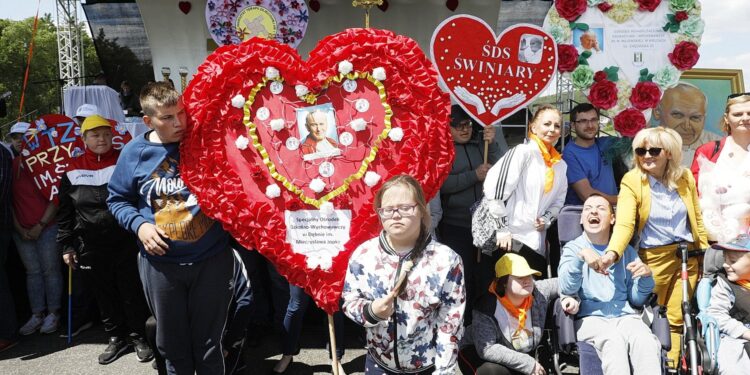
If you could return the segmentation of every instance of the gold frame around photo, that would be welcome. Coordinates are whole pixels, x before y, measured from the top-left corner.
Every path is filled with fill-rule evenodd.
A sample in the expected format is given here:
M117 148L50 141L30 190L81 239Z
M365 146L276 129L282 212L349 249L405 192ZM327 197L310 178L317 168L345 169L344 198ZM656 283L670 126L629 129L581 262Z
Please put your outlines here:
M683 72L680 79L719 80L726 80L730 81L731 87L733 93L740 93L745 91L744 86L744 82L743 71L740 69L719 69L699 68L696 68Z

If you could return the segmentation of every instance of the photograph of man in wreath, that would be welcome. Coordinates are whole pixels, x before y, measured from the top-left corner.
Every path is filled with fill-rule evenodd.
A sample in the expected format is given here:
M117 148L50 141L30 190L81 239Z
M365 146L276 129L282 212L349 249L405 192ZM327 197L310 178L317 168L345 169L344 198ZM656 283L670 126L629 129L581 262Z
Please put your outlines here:
M300 146L303 155L303 159L307 161L316 159L336 156L341 155L337 139L336 123L335 114L331 103L297 109L297 115L298 125L302 142Z

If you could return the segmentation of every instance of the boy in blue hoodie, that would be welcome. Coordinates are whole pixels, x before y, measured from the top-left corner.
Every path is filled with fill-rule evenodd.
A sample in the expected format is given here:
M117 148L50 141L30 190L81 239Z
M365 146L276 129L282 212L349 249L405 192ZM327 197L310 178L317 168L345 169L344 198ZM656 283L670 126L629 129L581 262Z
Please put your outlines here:
M584 203L581 217L584 233L564 246L558 271L560 294L577 295L581 300L575 324L578 340L587 342L595 348L602 362L602 368L605 375L618 374L632 374L639 375L659 374L661 370L660 361L660 343L643 321L637 309L644 305L654 286L654 282L649 267L640 261L635 250L629 245L622 257L622 261L614 264L608 269L598 269L599 259L606 249L615 219L611 204L602 195L592 194Z
M151 130L133 139L122 151L109 184L108 206L120 225L137 234L140 248L138 267L148 304L157 322L157 346L161 355L166 359L167 373L172 374L224 374L222 334L232 293L233 258L229 244L229 237L220 224L204 214L180 175L179 163L180 159L179 146L186 129L186 116L179 93L166 83L160 82L145 86L140 96L144 122Z

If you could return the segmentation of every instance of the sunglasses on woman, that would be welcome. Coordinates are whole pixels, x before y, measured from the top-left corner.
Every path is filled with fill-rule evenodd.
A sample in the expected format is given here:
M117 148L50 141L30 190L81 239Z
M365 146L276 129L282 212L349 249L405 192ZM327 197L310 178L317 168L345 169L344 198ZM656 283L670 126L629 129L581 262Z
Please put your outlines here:
M663 148L655 148L657 147L647 149L645 148L639 147L634 150L636 155L641 157L646 155L646 153L647 153L653 157L659 156Z

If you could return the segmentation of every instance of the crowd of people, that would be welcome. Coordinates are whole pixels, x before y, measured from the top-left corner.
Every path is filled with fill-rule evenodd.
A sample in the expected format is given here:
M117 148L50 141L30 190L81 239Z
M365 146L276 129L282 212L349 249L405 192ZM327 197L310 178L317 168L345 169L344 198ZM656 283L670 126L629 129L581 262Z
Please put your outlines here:
M379 236L360 244L351 255L335 324L340 343L345 316L365 329L365 374L454 374L458 368L464 374L548 374L550 357L542 351L547 312L558 298L563 312L574 317L577 340L594 347L603 374L658 374L664 363L673 368L679 366L683 327L683 281L692 297L702 268L698 257L688 259L685 279L676 253L681 243L691 250L715 249L724 253L723 269L715 282L708 312L717 319L722 336L719 352L720 374L739 374L750 365L750 236L750 184L736 183L750 178L750 93L729 96L721 125L727 137L698 146L692 144L705 138L682 125L646 128L632 139L632 169L618 178L611 149L617 138L599 136L600 114L591 104L580 104L569 111L575 138L562 146L563 115L555 106L541 105L533 112L526 141L506 151L500 147L493 127L481 128L456 104L451 108L450 131L457 154L450 173L435 199L427 200L419 182L409 175L396 175L381 185L372 203L383 227ZM298 351L303 316L312 297L288 282L256 251L241 248L217 221L205 215L180 175L180 144L188 124L179 93L167 83L148 83L136 101L126 81L122 86L124 111L141 111L149 132L137 135L121 150L112 149L112 123L87 104L76 119L87 151L69 164L62 178L57 199L51 202L39 192L20 155L27 122L12 126L9 147L0 149L0 352L17 345L21 336L58 332L62 323L63 262L90 296L80 298L73 320L62 336L74 336L92 326L84 305L95 303L109 339L97 361L104 366L116 360L127 350L134 350L140 362L154 361L154 368L165 374L233 374L243 370L241 353L244 343L258 338L258 322L273 321L282 339L281 357L271 372L285 374ZM19 325L4 264L12 240L24 265L31 316ZM672 347L663 359L660 341L641 314L652 295L666 308ZM547 234L566 205L580 207L581 236L564 244ZM692 88L683 84L667 95L656 115L658 120L706 121L681 109ZM255 277L268 272L271 281L266 289ZM686 137L696 157L685 161ZM341 345L331 356L344 357Z

